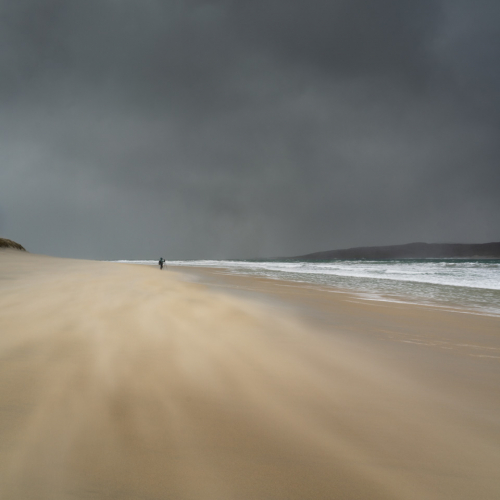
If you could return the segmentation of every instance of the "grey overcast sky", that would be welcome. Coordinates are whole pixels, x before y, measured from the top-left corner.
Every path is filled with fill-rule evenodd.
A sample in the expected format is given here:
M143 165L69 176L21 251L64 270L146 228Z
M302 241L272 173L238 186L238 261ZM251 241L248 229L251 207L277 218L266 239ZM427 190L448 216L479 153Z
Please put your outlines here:
M0 235L17 241L33 252L60 256L107 259L274 257L356 246L427 242L500 242L500 2L496 0L67 0L0 0Z

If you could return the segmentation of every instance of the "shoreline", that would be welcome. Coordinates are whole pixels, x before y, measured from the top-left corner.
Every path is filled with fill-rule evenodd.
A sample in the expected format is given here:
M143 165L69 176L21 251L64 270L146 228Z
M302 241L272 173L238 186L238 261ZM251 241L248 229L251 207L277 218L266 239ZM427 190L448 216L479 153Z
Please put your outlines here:
M248 273L234 272L232 268L221 266L212 266L208 267L171 264L170 269L175 271L177 269L193 276L207 276L212 272L222 278L225 276L230 276L254 279L259 279L294 284L289 286L294 286L308 287L330 293L342 293L350 295L354 298L364 301L385 302L397 304L403 304L465 314L469 314L499 318L500 312L494 312L488 309L461 304L451 301L447 303L441 300L432 299L426 302L422 299L414 295L399 295L395 293L369 291L352 287L344 287L332 285L320 284L309 281L290 280L285 278L266 276L261 276ZM430 283L424 284L433 286L436 284ZM206 284L210 284L209 280Z
M439 308L466 311L500 317L500 290L497 283L500 278L500 259L487 267L479 263L463 265L456 262L451 267L442 260L430 266L421 262L408 265L396 262L381 265L373 263L361 264L350 262L340 262L324 269L322 265L303 263L288 264L284 263L256 263L254 268L250 262L243 263L208 261L189 262L175 261L171 264L172 268L185 265L190 267L215 268L226 268L229 273L250 276L260 276L280 280L288 280L300 283L321 286L331 290L340 289L353 292L367 299L382 301L401 302Z
M363 301L353 293L334 293L298 283L223 274L213 269L187 268L163 271L147 266L64 259L0 251L0 481L5 499L44 498L165 498L184 500L318 499L391 500L496 498L500 492L500 357L500 318L433 310L418 305Z

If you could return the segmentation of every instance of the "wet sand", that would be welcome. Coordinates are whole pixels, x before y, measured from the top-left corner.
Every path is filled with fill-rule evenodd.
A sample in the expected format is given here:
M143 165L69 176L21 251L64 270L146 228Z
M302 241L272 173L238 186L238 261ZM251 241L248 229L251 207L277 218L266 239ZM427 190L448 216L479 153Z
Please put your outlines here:
M200 282L193 282L174 272L143 266L52 258L6 250L0 252L0 499L9 499L260 499L497 499L500 495L500 318L438 310L411 305L366 302L351 294L272 280L227 276L223 271L184 269Z

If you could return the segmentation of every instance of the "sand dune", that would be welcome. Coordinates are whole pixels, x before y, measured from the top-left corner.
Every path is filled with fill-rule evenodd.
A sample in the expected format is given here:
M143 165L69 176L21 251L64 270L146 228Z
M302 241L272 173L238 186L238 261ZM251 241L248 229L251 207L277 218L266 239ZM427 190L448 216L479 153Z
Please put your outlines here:
M0 238L0 248L13 249L24 251L26 251L26 250L23 246L16 242L12 240L4 238Z
M498 404L475 412L466 396L434 386L388 362L358 336L353 342L301 321L295 314L285 315L280 307L264 306L184 281L180 275L148 267L50 258L6 250L0 254L0 499L14 499L228 499L496 499L500 494L500 445ZM492 358L487 364L492 399L500 372ZM350 315L363 314L363 307L354 303Z

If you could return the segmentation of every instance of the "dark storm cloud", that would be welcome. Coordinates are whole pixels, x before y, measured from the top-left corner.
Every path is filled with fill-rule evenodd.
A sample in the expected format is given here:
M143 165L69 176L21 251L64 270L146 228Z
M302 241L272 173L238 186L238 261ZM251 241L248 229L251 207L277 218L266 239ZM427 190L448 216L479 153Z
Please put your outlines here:
M4 231L34 251L93 257L151 257L162 251L177 258L282 255L349 246L427 241L478 241L499 239L499 186L500 50L497 2L416 0L260 1L179 1L139 0L39 1L0 2L0 128L1 134L0 214Z
M427 42L432 39L442 19L440 4L432 0L414 1L404 1L384 0L376 2L368 2L364 0L346 0L334 2L317 2L312 9L308 0L298 0L287 5L278 0L258 0L251 3L242 2L232 3L235 19L248 39L266 51L275 50L292 62L299 63L327 72L352 76L371 74L379 75L388 72L401 75L409 81L422 78L427 70L429 53L426 49Z

